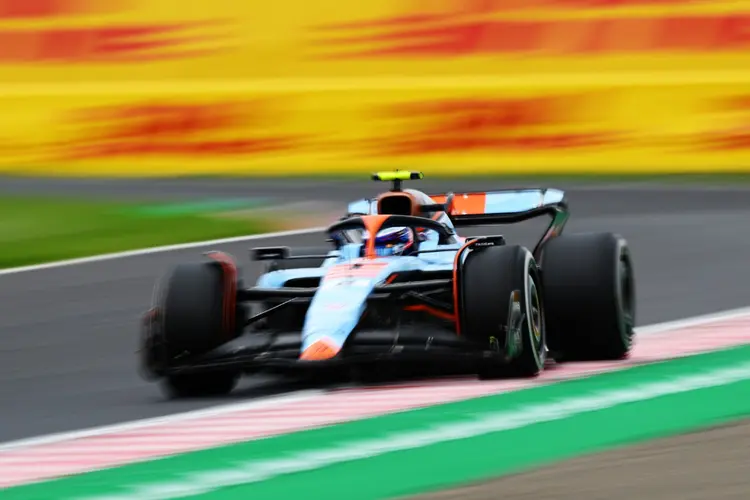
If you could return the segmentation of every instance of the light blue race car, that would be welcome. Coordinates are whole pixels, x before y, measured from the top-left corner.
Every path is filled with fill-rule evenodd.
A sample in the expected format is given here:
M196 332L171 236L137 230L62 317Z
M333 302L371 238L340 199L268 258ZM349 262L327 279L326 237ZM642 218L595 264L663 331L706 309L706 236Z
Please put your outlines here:
M336 372L377 374L386 364L461 366L484 378L537 376L549 361L562 362L573 359L614 360L628 357L634 338L635 292L631 259L626 240L612 233L561 234L570 215L563 191L552 189L522 189L430 195L402 187L403 181L422 179L422 173L398 171L375 174L374 180L394 182L391 189L374 198L349 203L347 215L326 229L325 247L313 250L272 247L251 249L253 259L269 263L253 287L243 287L234 257L221 252L209 252L205 262L179 264L158 284L153 305L144 318L141 361L148 379L163 380L174 396L215 395L230 392L242 375L265 371L298 374ZM462 237L456 232L460 227L508 224L546 215L552 221L533 250L507 242L503 236Z

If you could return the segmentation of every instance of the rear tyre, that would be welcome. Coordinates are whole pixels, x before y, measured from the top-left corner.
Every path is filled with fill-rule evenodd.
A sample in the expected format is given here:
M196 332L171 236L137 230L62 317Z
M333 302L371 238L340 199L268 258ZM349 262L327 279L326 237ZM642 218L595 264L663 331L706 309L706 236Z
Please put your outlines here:
M168 363L178 357L198 355L203 354L237 337L243 325L239 320L240 313L234 304L234 297L227 297L227 279L236 279L236 276L225 276L226 270L216 262L182 264L177 266L168 278L162 297L162 332ZM170 375L166 377L165 384L168 394L174 397L185 397L224 394L230 392L236 385L239 375L233 372L213 372L204 374ZM230 309L235 316L234 321L226 320Z
M549 349L557 361L575 360L617 360L628 356L634 340L635 308L635 284L630 254L626 241L618 235L607 233L563 235L548 242L543 249L542 269L546 303L546 313Z
M546 357L544 316L539 274L532 254L525 248L518 246L497 246L474 251L468 254L460 273L462 330L462 334L485 350L509 348L506 352L507 362L495 357L482 363L479 372L480 378L495 378L503 376L534 377L542 371Z

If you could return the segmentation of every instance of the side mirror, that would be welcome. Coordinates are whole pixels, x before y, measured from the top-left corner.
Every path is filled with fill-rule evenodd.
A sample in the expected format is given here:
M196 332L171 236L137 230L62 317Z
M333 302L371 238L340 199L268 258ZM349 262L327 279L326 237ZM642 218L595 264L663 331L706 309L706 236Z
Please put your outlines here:
M281 260L289 258L291 252L289 247L285 246L279 246L277 247L258 247L250 250L251 260L255 261L276 260Z

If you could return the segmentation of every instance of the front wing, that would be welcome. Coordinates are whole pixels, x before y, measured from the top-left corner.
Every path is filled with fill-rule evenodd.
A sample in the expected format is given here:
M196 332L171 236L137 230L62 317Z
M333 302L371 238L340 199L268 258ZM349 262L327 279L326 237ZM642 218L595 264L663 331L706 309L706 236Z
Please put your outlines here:
M250 332L207 353L180 360L164 370L163 375L202 372L231 369L249 373L262 372L289 373L344 368L356 365L378 363L404 363L417 368L423 365L451 371L473 368L480 361L496 358L499 363L506 360L505 354L499 347L495 350L482 349L452 332L431 326L416 325L405 328L395 329L368 329L354 333L338 356L328 360L317 361L300 360L301 332L268 333L264 332Z

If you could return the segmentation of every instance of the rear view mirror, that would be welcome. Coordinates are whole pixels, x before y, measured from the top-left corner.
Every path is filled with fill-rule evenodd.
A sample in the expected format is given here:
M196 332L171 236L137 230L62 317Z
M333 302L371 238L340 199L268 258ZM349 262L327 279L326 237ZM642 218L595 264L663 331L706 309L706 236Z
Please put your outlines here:
M286 246L279 246L275 247L258 247L250 250L251 260L255 261L278 260L287 259L290 255L290 248Z

